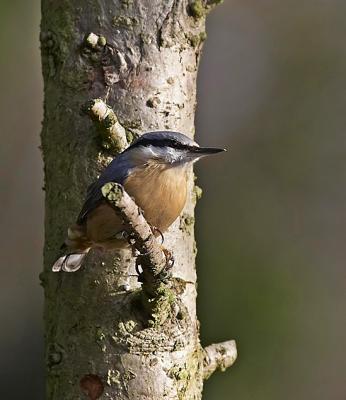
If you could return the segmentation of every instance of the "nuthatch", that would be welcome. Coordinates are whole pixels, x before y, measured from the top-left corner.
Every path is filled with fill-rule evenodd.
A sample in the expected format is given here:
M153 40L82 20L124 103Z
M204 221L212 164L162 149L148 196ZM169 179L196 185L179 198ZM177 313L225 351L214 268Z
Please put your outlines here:
M202 157L224 151L224 149L202 147L182 133L167 131L145 133L129 147L115 158L106 168L95 183L89 186L84 204L75 224L69 227L67 237L63 246L67 251L65 256L59 258L53 266L53 271L75 271L79 268L86 253L93 247L108 249L118 249L128 246L128 242L124 236L125 229L121 220L102 196L101 189L107 182L115 182L121 184L143 212L146 219L150 225L160 232L165 232L180 214L186 202L187 190L187 167Z

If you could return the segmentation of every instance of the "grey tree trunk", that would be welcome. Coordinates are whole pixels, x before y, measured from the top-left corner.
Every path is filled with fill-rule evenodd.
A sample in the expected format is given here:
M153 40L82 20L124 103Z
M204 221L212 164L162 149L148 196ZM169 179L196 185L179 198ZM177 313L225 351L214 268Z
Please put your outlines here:
M230 365L225 356L235 359L235 346L220 345L202 350L199 340L199 325L196 315L196 282L195 259L196 249L193 230L194 206L199 193L194 186L192 171L189 180L190 194L183 214L165 236L165 246L173 251L175 259L172 300L164 317L151 321L145 318L140 299L141 287L136 276L132 254L126 251L109 253L91 252L83 269L73 274L50 272L68 225L75 220L83 200L86 188L114 156L115 146L108 136L103 136L80 111L87 100L101 98L112 106L130 141L141 132L160 129L181 131L192 137L194 133L194 114L196 103L196 78L202 43L205 38L205 15L215 2L176 0L42 0L41 42L45 95L42 141L45 169L46 210L45 223L46 240L44 256L45 266L41 281L45 289L45 307L47 382L47 400L104 399L201 399L203 377L209 376L215 368Z

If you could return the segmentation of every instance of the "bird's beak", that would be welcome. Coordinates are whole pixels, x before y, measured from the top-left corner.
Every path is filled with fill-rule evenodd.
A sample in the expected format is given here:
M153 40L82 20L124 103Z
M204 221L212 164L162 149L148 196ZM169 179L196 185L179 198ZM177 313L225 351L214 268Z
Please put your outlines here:
M208 155L215 154L217 153L226 151L226 149L217 148L209 147L196 147L194 151L198 154L204 155Z
M191 157L193 158L197 158L197 159L201 157L210 155L226 151L226 149L217 148L209 147L196 147L198 146L191 148L189 152Z

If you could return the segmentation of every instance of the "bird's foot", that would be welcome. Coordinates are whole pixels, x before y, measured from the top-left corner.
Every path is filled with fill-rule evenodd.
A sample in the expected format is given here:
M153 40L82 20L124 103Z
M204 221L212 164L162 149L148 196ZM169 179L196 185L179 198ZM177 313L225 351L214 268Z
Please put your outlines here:
M172 252L166 248L162 246L161 245L161 250L162 250L164 254L166 259L166 263L164 267L157 276L158 280L164 283L168 283L168 282L172 276L172 269L174 265L175 260Z
M161 245L163 244L165 239L163 234L160 229L155 226L150 224L150 227L155 237L160 236L161 238Z
M166 260L165 266L164 267L161 272L157 275L157 278L161 281L165 281L169 279L172 275L171 269L173 268L175 260L173 255L171 251L162 246L161 245L161 249L165 256ZM136 259L135 268L137 275L138 273L138 278L139 282L143 282L143 270L141 264L141 256L145 256L145 254L139 254Z
M162 246L162 250L165 256L166 260L166 264L164 269L166 270L170 270L173 268L175 261L174 257L172 252L166 248Z

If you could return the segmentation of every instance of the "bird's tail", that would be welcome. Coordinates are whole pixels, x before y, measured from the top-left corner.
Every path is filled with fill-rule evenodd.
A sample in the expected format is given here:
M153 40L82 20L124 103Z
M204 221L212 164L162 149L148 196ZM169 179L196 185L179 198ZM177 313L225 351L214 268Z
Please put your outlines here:
M61 250L66 249L66 254L58 258L53 265L52 270L54 272L64 271L67 272L74 272L78 270L81 266L84 258L90 249L90 243L86 240L85 235L84 229L79 225L74 225L68 229L68 234L64 244L61 246Z
M89 250L88 248L84 253L72 253L62 256L56 260L57 261L53 264L52 271L55 272L63 271L68 272L74 272L78 270L81 266L84 258Z

